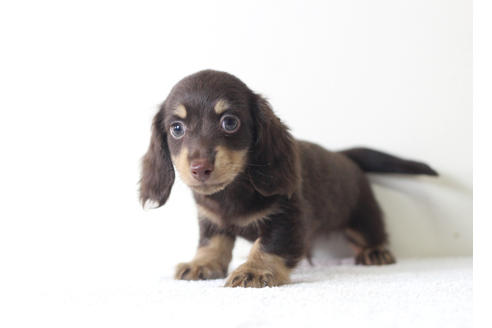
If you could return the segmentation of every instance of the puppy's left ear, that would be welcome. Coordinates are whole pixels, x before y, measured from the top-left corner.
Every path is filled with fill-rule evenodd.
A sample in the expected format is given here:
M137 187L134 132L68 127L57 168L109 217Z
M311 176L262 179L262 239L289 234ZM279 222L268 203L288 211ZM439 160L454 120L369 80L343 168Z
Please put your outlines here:
M150 144L147 152L143 158L142 163L142 168L140 184L140 199L144 207L160 207L167 201L173 184L175 179L175 174L169 151L167 140L167 134L164 129L163 121L165 102L154 117L152 125L152 134Z
M289 197L294 193L300 180L299 175L300 171L296 143L288 129L274 113L268 101L259 95L254 95L252 114L254 120L255 130L255 142L251 147L251 154L247 171L251 182L257 191L264 196L281 195L286 195Z

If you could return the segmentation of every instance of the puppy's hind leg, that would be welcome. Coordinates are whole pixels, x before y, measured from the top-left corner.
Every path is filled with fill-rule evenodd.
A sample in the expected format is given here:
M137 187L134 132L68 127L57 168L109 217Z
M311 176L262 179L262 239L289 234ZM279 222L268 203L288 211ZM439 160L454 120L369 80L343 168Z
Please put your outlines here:
M364 182L361 189L361 195L358 206L353 213L347 228L345 230L345 235L353 247L356 253L355 260L356 264L369 265L377 265L392 264L396 262L395 258L386 247L387 241L387 235L385 229L382 212L367 181Z

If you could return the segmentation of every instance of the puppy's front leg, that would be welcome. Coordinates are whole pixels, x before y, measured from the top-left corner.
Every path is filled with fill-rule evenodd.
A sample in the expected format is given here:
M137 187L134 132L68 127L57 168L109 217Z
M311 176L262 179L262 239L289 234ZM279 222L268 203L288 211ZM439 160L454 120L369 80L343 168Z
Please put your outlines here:
M255 242L251 250L247 261L231 273L226 282L225 287L256 287L256 288L277 286L289 283L290 279L290 271L293 269L304 254L304 246L301 222L297 220L289 220L284 217L271 218L273 219L267 225L265 230Z
M181 263L177 265L175 273L175 279L184 280L193 280L216 279L226 277L229 264L232 258L232 252L235 240L235 237L220 231L219 229L210 228L212 224L205 219L200 219L200 240L198 249L192 261L185 263Z

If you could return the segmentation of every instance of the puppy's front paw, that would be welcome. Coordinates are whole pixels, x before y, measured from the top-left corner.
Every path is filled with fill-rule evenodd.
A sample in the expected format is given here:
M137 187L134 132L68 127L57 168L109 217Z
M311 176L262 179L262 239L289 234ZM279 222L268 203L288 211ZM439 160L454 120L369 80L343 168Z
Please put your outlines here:
M253 266L248 263L244 263L243 265L239 266L236 270L232 272L226 282L225 287L250 287L257 288L278 286L283 284L288 283L288 279L267 269L264 269Z
M227 268L224 268L219 262L213 261L208 262L198 261L193 261L186 263L181 263L176 266L175 279L182 280L194 280L217 279L226 277L227 273Z

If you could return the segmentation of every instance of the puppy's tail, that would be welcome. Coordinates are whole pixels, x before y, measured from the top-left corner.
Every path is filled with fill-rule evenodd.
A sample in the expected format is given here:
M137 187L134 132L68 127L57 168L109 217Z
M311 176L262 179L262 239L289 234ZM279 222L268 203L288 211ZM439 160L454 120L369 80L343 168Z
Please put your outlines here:
M399 158L395 156L378 151L366 148L353 148L340 152L354 161L364 172L385 173L418 174L434 176L438 176L437 172L425 163Z

